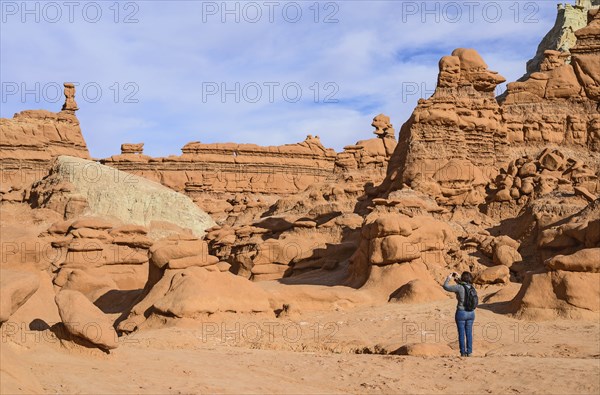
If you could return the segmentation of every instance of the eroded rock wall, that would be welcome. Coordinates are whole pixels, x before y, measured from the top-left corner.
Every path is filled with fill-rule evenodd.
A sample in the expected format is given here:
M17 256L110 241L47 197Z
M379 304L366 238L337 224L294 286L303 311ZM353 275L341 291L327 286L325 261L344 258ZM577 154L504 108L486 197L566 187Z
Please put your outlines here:
M541 41L537 49L535 56L527 62L527 72L524 77L525 79L532 73L540 71L540 66L544 59L544 51L551 50L566 52L570 50L574 45L577 39L574 32L587 25L587 15L589 10L600 7L600 1L596 0L577 0L574 5L566 3L567 4L559 3L557 6L557 15L554 26L552 28Z
M50 168L53 158L62 155L84 158L91 158L82 134L79 121L75 114L77 106L74 100L74 88L72 84L66 83L65 88L66 101L62 111L56 113L44 110L28 110L15 114L12 119L4 118L0 119L0 178L2 200L10 200L21 201L23 197L23 190L33 182L44 177Z
M493 94L495 87L506 80L497 73L490 70L476 51L472 49L457 49L449 56L443 57L439 62L440 70L436 92L428 99L421 99L411 118L402 126L399 142L388 166L387 176L380 189L382 196L386 197L393 191L408 187L435 197L438 202L446 205L479 204L485 200L485 186L499 164L508 160L506 129L502 121L501 110Z
M598 111L600 73L600 13L591 10L589 25L575 33L579 41L572 49L571 64L567 63L566 53L548 50L541 65L541 71L533 73L526 81L508 83L506 94L497 101L492 92L497 84L505 80L496 73L489 71L480 56L473 49L456 49L452 55L441 58L437 89L429 99L421 99L411 117L402 127L398 145L390 161L386 178L379 189L380 197L387 198L391 192L405 188L411 188L434 197L439 204L446 206L476 206L486 202L487 188L500 169L515 159L527 156L534 157L545 148L559 148L589 167L593 175L600 167L600 115Z

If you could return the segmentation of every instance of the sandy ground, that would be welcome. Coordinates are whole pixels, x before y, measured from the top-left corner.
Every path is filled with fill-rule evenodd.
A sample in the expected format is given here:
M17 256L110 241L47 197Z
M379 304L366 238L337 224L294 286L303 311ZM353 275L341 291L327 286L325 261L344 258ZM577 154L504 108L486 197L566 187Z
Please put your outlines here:
M293 308L278 318L273 315L243 315L225 314L178 321L150 320L144 329L120 339L120 346L109 354L61 340L38 319L37 330L32 330L31 317L44 317L49 327L59 320L54 305L52 288L41 290L32 298L31 307L24 306L13 316L17 319L0 326L0 390L2 394L25 393L96 394L119 393L171 394L184 393L307 393L512 394L600 394L600 317L594 321L559 321L529 322L494 313L495 302L512 299L520 284L511 284L506 287L491 286L480 293L484 304L477 311L474 353L471 358L460 358L453 319L455 301L451 298L438 302L412 305L391 303L380 306L321 312L299 312ZM29 240L55 220L56 215L46 210L35 210L34 215L22 206L10 210L0 209L2 242ZM428 356L403 356L394 354L402 345L425 342L433 347ZM488 300L488 296L500 289L500 293Z
M516 320L482 309L478 310L474 356L467 358L458 357L455 330L451 319L454 303L449 300L425 305L389 305L345 311L297 314L286 318L226 315L205 320L177 321L159 329L146 329L122 339L120 347L109 354L60 341L50 332L14 331L12 326L2 329L2 393L30 392L57 393L391 393L429 394L433 393L504 394L509 393L600 394L600 323L594 322L553 321L549 322L528 322ZM406 356L368 353L388 353L407 343L449 344L452 356Z

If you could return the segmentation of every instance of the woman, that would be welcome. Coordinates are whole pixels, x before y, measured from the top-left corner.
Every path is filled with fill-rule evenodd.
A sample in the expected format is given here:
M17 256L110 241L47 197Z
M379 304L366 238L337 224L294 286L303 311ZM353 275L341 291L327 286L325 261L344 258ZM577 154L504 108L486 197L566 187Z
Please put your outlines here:
M443 286L444 289L449 292L454 292L458 301L455 316L458 332L459 344L461 356L468 357L472 354L472 337L473 325L475 317L475 312L465 310L465 306L466 292L465 287L472 287L472 276L470 272L463 272L459 281L457 272L452 272L446 279ZM452 278L456 278L457 285L450 285L449 283ZM465 345L465 336L466 338L466 348Z

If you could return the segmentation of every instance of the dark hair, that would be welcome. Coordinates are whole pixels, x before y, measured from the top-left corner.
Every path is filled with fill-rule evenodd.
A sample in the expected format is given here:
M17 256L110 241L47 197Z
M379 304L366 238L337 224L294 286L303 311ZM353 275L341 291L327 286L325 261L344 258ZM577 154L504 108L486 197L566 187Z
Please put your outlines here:
M473 280L472 276L473 275L469 272L466 271L461 274L461 281L467 283L471 284Z

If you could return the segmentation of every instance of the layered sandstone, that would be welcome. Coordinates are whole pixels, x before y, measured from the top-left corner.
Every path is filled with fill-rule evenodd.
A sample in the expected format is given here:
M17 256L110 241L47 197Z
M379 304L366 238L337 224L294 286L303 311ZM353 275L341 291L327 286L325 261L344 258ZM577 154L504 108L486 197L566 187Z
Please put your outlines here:
M286 195L303 191L310 185L330 180L340 174L362 178L356 173L369 174L368 178L382 178L388 161L396 146L395 132L388 116L381 114L374 118L372 124L376 138L360 141L353 145L346 146L343 152L337 153L333 150L323 146L318 136L309 135L303 142L278 146L261 146L253 144L220 143L208 144L193 142L186 144L182 149L182 155L154 158L143 154L143 144L122 144L121 153L102 160L103 164L136 174L157 181L168 187L184 193L193 198L204 198L206 193L219 194L228 193Z
M537 244L544 267L540 270L529 272L526 277L519 293L511 303L519 316L526 318L553 318L557 317L568 318L596 318L600 309L598 302L600 298L600 200L596 200L584 209L564 220L547 227L540 232Z
M367 180L378 184L384 177L388 162L396 147L397 143L394 129L389 117L383 114L379 114L373 119L372 126L376 129L373 133L377 136L377 138L366 140L362 140L353 145L345 146L344 151L337 154L335 162L335 172L344 174L346 178L361 180Z
M508 160L506 132L500 108L494 97L493 91L497 85L506 80L497 73L490 70L474 49L457 49L449 56L443 57L439 62L440 70L436 92L428 99L422 99L408 121L402 126L399 142L388 166L387 176L380 189L384 198L391 192L408 187L435 197L438 202L445 205L480 204L485 200L485 186L498 165Z
M14 312L28 300L37 290L39 286L39 280L36 274L11 270L0 269L0 323L6 322Z
M489 186L490 194L489 198L490 202L485 209L488 214L500 217L508 217L517 215L521 208L529 202L553 193L558 193L568 196L579 195L590 201L594 201L600 190L600 183L597 175L582 159L569 158L560 150L547 148L536 156L527 155L513 160L504 168L500 168L500 173Z
M75 114L77 107L74 97L75 93L73 84L65 83L65 94L66 100L61 112L56 113L44 110L29 110L18 113L11 119L0 118L0 168L3 200L12 200L21 201L23 196L22 190L35 181L40 179L46 175L51 166L52 159L60 155L66 155L83 158L90 158L86 144L83 138L79 122Z
M361 184L336 184L322 183L313 185L298 194L281 198L267 210L263 208L259 217L245 223L224 224L208 231L207 238L211 250L221 259L232 263L232 272L257 281L279 279L318 269L329 271L337 269L342 261L353 253L363 219L355 210L356 201L364 194Z
M267 294L247 279L234 275L228 271L230 265L209 254L207 242L180 234L163 239L152 246L149 251L149 272L143 291L124 321L120 322L118 327L120 331L129 332L136 330L152 315L183 318L187 317L191 318L213 314L219 312L247 313L264 312L270 310Z
M51 245L59 258L42 268L52 281L62 319L100 320L106 328L117 326L123 333L179 319L204 319L212 315L263 313L288 317L303 309L334 309L385 303L425 303L448 298L438 284L449 271L471 270L482 293L501 289L481 302L512 298L523 281L522 290L509 306L520 317L593 317L598 299L598 148L597 132L598 42L598 15L592 12L589 25L576 33L578 41L569 54L547 50L540 70L524 81L511 84L499 104L493 90L505 79L488 67L474 49L459 49L441 59L437 88L432 98L421 100L410 119L403 125L398 143L389 117L378 115L373 121L376 137L346 147L340 154L323 147L318 138L310 136L302 143L271 147L243 144L186 144L181 155L155 159L144 154L143 143L122 145L120 154L98 163L60 156L50 175L34 185L27 199L35 207L49 207L68 220L54 223L38 238ZM113 330L107 329L109 337L96 344L106 349L116 346ZM11 314L25 298L20 296L6 309ZM193 204L210 207L213 221ZM75 111L77 104L69 99L64 111ZM83 335L64 323L71 334L78 337ZM165 186L194 197L195 202Z
M318 136L310 135L301 143L278 146L262 146L251 144L220 143L208 144L193 142L182 147L182 155L154 158L143 154L143 144L122 144L121 153L100 161L106 165L150 179L188 195L204 210L211 214L221 223L232 225L250 222L280 198L300 193L312 185L327 183L365 184L374 185L383 180L388 162L396 146L395 132L389 117L379 113L373 120L375 138L359 141L355 144L347 146L339 153L322 145Z
M332 174L336 153L331 149L326 149L321 143L318 137L309 136L301 143L278 146L260 146L253 144L241 144L229 143L205 144L198 142L187 143L182 149L182 155L154 158L143 155L140 147L124 143L121 155L116 155L101 161L103 164L159 182L170 188L193 197L204 192L223 193L256 193L287 194L300 191L313 183L322 181Z
M600 69L598 60L600 56L600 16L597 9L589 13L590 22L586 27L575 32L577 42L570 53L550 50L544 51L544 59L540 66L540 71L533 73L525 80L508 84L506 95L502 103L503 119L506 124L508 141L513 145L522 147L522 151L528 153L546 145L559 145L577 150L583 160L592 160L594 168L598 167L598 152L600 152L600 116L598 112Z
M589 25L577 32L578 42L573 49L572 64L566 64L566 55L557 51L546 51L540 72L533 73L526 81L509 83L507 91L499 105L491 92L503 79L495 73L487 70L487 66L474 50L459 49L454 51L452 56L442 58L436 91L428 100L421 99L411 117L402 127L399 143L390 161L386 178L379 189L379 197L386 198L392 191L410 188L433 196L439 204L446 206L475 206L485 202L488 188L500 169L510 163L520 157L534 157L546 147L561 147L578 162L577 167L588 166L588 175L594 177L600 167L598 99L595 92L598 88L598 59L599 15L591 12ZM514 199L527 193L514 191ZM510 199L500 194L501 199ZM509 185L509 189L519 186Z
M527 62L527 72L524 78L535 72L540 71L540 66L544 59L544 52L548 50L567 52L573 47L577 39L575 32L580 29L584 28L587 24L587 17L589 9L597 9L600 5L600 1L596 0L577 0L575 5L558 3L557 15L554 26L552 28L541 41L537 49L535 56Z

